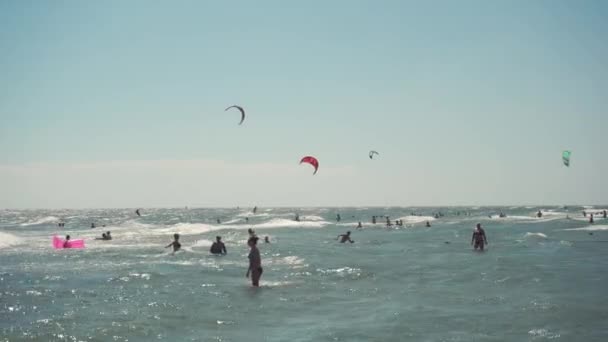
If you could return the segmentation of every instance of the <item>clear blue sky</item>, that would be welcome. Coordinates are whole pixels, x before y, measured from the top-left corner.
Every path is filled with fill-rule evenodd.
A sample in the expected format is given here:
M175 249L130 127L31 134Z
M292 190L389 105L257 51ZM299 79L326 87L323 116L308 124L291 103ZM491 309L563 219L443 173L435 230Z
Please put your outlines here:
M396 205L601 203L606 201L608 102L608 3L604 1L161 1L7 1L0 1L0 189L0 207L123 207L202 205L216 206L275 205ZM321 166L318 175L296 162L305 154L318 156ZM244 125L238 126L238 114L222 111L231 104L241 104L249 113ZM572 149L572 165L568 170L559 163L562 149ZM366 157L371 148L382 153L374 162Z

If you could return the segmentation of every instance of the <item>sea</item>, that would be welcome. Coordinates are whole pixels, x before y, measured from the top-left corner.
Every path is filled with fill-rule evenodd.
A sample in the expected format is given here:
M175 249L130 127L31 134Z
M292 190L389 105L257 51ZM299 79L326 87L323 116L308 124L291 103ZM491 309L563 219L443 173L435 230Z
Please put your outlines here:
M132 209L46 210L0 210L0 342L12 341L429 341L608 341L608 221L600 214L607 206L578 206L300 208L259 208L254 215L252 208L194 208L140 209L141 217ZM260 238L259 245L264 270L259 288L254 288L245 276L248 265L248 231L251 227ZM63 237L69 234L72 239L85 239L85 249L52 249L52 236ZM471 236L477 222L484 228L489 242L484 252L472 251ZM229 252L224 256L209 255L209 246L220 235ZM168 246L177 232L183 249L174 254ZM354 243L339 243L337 236L350 231ZM112 241L95 240L111 230ZM596 213L593 225L582 213ZM394 226L395 220L402 220L403 226ZM387 215L392 225L386 226Z

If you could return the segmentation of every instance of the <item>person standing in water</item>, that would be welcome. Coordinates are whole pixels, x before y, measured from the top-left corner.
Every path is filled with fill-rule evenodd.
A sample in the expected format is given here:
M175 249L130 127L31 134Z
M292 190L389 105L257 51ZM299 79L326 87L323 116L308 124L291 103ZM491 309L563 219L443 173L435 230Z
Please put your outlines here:
M361 221L359 221L357 227L359 229L363 228Z
M250 248L250 252L248 256L249 260L249 267L246 274L247 279L251 275L252 286L259 287L259 281L263 272L263 269L261 263L261 258L259 249L257 248L257 244L258 238L255 236L248 239L248 245Z
M140 211L140 209L138 209L134 212L138 215L136 216L141 216Z
M541 211L539 210L536 216L539 218L542 218L543 215Z
M338 236L337 239L340 239L340 243L344 243L348 241L348 242L353 243L355 242L350 238L351 231L347 231L347 233Z
M69 248L70 235L66 235L66 236L65 240L63 244L63 248Z
M340 214L337 214L336 219L337 222L340 222L341 221L341 217Z
M426 221L426 227L431 227L431 225L429 221Z
M265 236L264 242L266 243L270 243L269 237L267 236Z
M228 253L224 244L221 240L221 236L216 236L216 242L213 243L210 249L210 253L217 255L222 254L220 255L225 255Z
M257 211L257 207L256 205L253 209L253 211L252 211L254 215L255 215Z
M372 223L375 224L376 224L376 216L373 216L372 219Z
M175 233L174 236L174 241L165 247L166 248L173 247L173 254L178 251L181 247L181 245L179 241L179 234Z
M607 210L603 210L603 217L604 219L608 218L607 215L608 211L607 213Z
M589 223L592 224L594 223L594 217L593 213L590 214Z
M300 218L298 213L296 213L295 216L295 221L298 222L300 221Z
M480 249L480 251L484 251L484 244L487 245L488 243L485 232L481 227L481 223L478 223L474 232L472 236L471 245L474 245L474 250Z

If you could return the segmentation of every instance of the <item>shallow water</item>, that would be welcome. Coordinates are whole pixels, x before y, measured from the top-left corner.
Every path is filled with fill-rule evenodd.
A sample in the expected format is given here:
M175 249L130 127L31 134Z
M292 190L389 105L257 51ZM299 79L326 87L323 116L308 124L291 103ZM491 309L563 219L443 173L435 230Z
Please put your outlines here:
M608 280L608 221L596 216L595 225L589 225L581 215L582 208L484 207L478 208L373 208L259 209L257 216L243 209L144 209L140 218L131 210L110 210L0 211L0 341L476 341L608 341L608 302L605 291ZM264 269L260 289L251 288L246 278L247 228L254 228L259 236L270 236L271 244L260 243ZM52 250L51 237L55 234L84 238L88 247L83 250ZM472 252L469 243L475 222L484 225L490 243L485 253ZM228 249L228 256L217 257L207 254L215 235L222 235ZM371 215L385 215L403 219L405 227L386 228L384 218L372 226ZM180 233L183 251L173 255L164 246L171 242L173 233ZM338 244L335 236L351 229L355 244ZM113 241L93 240L105 230L112 230ZM533 216L540 208L546 212L541 220ZM66 220L65 229L56 226L58 219ZM431 217L436 211L445 215L437 220ZM106 228L89 229L91 222ZM292 221L297 211L303 222ZM355 229L358 220L363 222L364 229ZM343 218L339 224L335 220L337 212ZM508 218L495 217L502 210ZM433 227L423 227L428 219ZM587 211L600 211L605 205Z

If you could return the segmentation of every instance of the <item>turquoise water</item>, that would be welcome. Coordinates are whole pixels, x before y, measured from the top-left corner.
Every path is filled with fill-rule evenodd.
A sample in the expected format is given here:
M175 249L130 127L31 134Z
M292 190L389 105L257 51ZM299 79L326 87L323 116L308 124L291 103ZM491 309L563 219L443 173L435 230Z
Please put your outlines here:
M248 209L144 209L140 218L131 210L0 211L0 341L425 341L608 341L608 298L608 221L598 217L591 226L580 212L586 208L484 207L480 208L375 208L259 209L256 216ZM246 229L254 228L259 236L269 236L271 244L260 243L264 272L259 290L251 287L245 277L248 250ZM88 248L82 250L52 250L50 241L54 233L85 239ZM483 224L490 241L487 252L473 252L469 244L474 223ZM207 253L214 236L222 235L228 249L228 256L218 258ZM387 228L381 218L376 226L371 224L371 215L388 215L393 219L402 218L406 226ZM173 233L180 233L183 251L173 256L164 246L171 242ZM351 229L355 244L338 244L335 237ZM113 241L93 240L105 230L112 230ZM541 208L545 214L540 220L533 215ZM59 219L66 220L65 228L56 227ZM91 222L106 228L89 229ZM303 221L292 221L297 211ZM508 218L495 217L502 210ZM355 229L360 219L365 228ZM434 220L434 212L445 215ZM433 227L423 227L428 219ZM343 219L336 224L336 213ZM599 211L602 205L587 211Z

